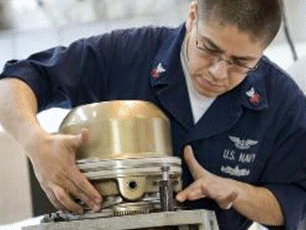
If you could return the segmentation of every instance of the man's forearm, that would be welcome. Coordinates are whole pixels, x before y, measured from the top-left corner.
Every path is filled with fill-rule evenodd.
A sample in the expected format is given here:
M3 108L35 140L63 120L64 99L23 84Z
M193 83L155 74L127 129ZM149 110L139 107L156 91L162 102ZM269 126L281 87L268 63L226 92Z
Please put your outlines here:
M238 191L238 195L237 199L233 202L233 208L241 214L250 219L266 225L277 226L282 226L284 223L284 218L282 210L280 205L277 199L274 195L269 189L262 187L257 187L249 184L236 181L230 180L234 187L236 187Z
M40 127L36 117L37 109L37 103L36 98L33 92L27 84L20 80L16 79L4 79L0 81L0 122L4 128L6 130L19 141L18 142L24 146L29 139L30 138L29 134L34 131L41 130L42 131Z
M39 124L36 117L37 109L37 104L35 95L28 85L19 80L8 79L0 81L0 122L3 123L4 128L12 134L25 149L33 165L34 171L41 186L55 207L61 210L70 211L80 214L83 213L83 207L72 198L74 197L83 201L94 211L100 210L101 196L77 167L75 163L75 151L87 142L86 131L76 135L56 135L48 134Z

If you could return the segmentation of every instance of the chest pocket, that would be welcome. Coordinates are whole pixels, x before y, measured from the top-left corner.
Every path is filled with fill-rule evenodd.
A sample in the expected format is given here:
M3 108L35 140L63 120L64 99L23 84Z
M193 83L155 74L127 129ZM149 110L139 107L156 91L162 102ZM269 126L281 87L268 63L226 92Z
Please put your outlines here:
M214 174L247 182L256 182L260 176L264 167L264 153L261 149L261 140L257 140L254 138L250 138L240 137L236 135L222 135L203 140L200 140L192 144L195 156L201 165Z

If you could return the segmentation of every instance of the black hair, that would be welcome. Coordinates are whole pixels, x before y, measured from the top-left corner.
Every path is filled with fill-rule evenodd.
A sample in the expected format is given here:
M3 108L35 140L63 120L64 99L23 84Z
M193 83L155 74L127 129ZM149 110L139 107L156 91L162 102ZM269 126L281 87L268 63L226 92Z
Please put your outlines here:
M245 32L250 33L252 39L258 41L256 40L261 40L266 46L270 44L277 34L280 28L282 20L282 4L281 0L199 0L199 10L200 18L209 22L214 20L222 25L231 25L236 26L241 32Z

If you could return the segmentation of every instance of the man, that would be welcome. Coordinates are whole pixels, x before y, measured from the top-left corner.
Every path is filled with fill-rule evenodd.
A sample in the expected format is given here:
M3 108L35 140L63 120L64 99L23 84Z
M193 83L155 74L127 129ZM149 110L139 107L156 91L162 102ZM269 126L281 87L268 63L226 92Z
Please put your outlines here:
M78 135L51 135L42 130L35 117L37 111L61 104L68 104L72 107L93 102L120 99L136 99L152 101L164 111L170 118L174 153L185 158L183 177L185 189L175 197L182 202L189 200L190 208L203 208L215 210L221 230L247 229L254 220L268 226L294 230L304 212L306 201L305 149L302 143L306 140L306 102L303 93L285 73L263 56L263 52L278 32L281 22L281 3L276 0L203 0L192 3L186 24L176 29L164 28L145 28L115 31L111 33L78 41L66 48L58 47L31 56L26 60L8 62L5 67L0 86L1 101L0 115L3 126L12 133L26 150L42 187L54 205L59 209L82 213L83 209L70 198L70 193L83 200L94 210L98 210L103 199L77 169L74 163L75 150L85 143L87 138L86 130Z

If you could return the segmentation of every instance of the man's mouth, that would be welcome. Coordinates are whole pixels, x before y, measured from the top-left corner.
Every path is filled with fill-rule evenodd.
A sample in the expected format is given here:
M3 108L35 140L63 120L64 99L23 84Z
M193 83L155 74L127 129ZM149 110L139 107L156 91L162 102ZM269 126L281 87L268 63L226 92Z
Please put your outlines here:
M217 83L213 81L211 81L202 76L196 76L195 79L197 83L202 88L206 88L218 90L219 88L219 90L223 88L224 88L224 84Z

